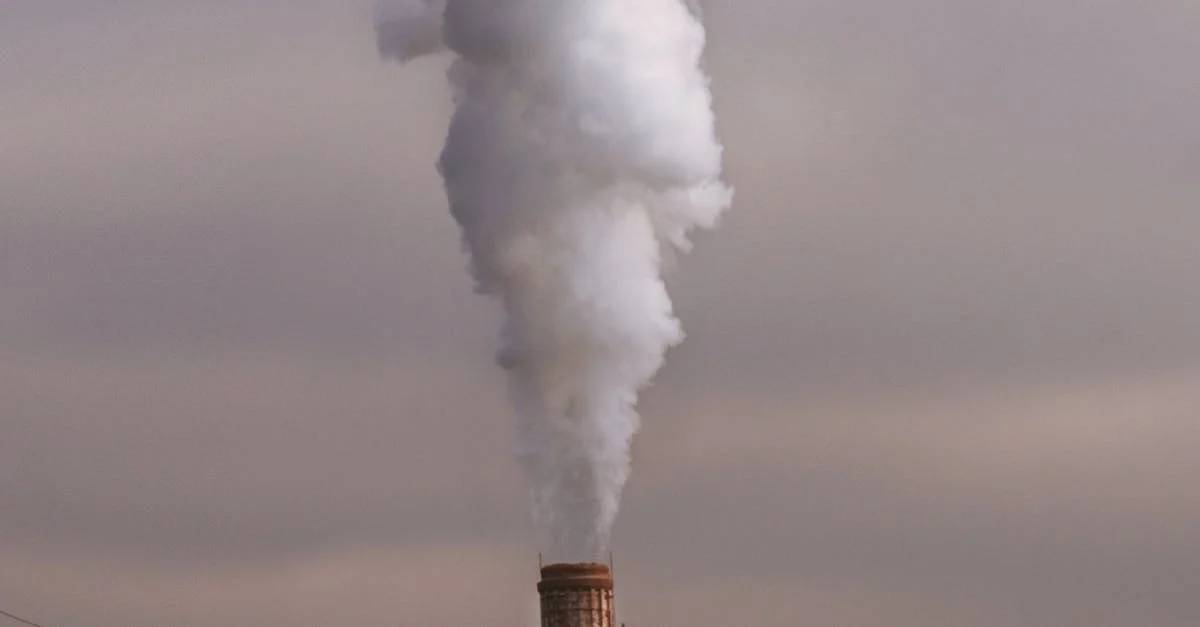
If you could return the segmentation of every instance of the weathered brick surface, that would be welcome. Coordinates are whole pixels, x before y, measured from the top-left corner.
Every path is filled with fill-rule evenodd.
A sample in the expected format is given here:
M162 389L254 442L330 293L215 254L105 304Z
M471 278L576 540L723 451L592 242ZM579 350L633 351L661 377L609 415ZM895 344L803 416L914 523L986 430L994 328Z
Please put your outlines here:
M542 572L543 578L540 584L542 627L613 627L613 595L611 574L606 566L595 564L555 565L544 568Z
M598 589L570 589L545 592L541 597L542 619L542 627L612 627L613 623L612 607L613 595L612 590Z

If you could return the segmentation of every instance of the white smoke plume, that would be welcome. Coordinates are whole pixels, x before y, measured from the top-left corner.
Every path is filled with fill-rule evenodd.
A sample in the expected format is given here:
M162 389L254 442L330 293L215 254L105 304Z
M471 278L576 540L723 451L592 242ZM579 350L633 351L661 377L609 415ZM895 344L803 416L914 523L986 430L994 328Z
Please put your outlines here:
M709 83L700 65L706 36L694 3L687 0L394 0L379 8L377 27L381 54L403 61L444 48L457 55L449 71L456 108L439 165L453 215L459 223L479 291L500 298L506 313L498 361L508 372L519 419L519 454L531 480L535 520L547 535L548 549L556 559L593 559L604 553L630 467L630 442L638 428L637 397L663 363L665 351L684 337L661 276L664 255L689 248L688 233L696 227L711 228L731 202L732 191L720 181L722 149L715 135Z

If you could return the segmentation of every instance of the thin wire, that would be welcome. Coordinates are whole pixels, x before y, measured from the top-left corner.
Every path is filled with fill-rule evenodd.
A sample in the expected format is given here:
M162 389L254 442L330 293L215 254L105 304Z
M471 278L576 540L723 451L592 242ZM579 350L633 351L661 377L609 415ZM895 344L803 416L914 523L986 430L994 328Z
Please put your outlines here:
M35 627L43 627L38 624L7 612L0 610L0 615L30 626Z

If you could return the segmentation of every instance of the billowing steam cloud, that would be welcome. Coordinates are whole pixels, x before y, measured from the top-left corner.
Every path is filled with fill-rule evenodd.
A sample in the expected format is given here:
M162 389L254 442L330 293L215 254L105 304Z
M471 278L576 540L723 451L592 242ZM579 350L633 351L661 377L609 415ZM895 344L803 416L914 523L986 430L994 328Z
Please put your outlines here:
M554 558L593 559L605 550L630 465L630 441L638 428L637 397L663 363L665 351L684 337L660 275L664 254L688 248L688 233L695 227L711 228L731 200L732 191L720 181L721 148L715 136L708 81L699 64L706 37L694 5L684 0L395 0L380 7L377 26L381 54L403 61L447 47L457 56L449 72L456 108L439 165L453 215L460 225L479 291L499 297L506 312L498 361L508 372L520 422L519 454L531 478L535 519L547 534Z

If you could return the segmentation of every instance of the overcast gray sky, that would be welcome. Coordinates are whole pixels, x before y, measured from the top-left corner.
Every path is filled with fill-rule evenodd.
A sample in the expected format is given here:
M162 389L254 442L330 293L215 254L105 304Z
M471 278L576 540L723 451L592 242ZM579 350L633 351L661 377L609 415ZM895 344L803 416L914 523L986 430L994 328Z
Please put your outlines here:
M711 40L708 59L736 208L671 274L672 290L689 335L642 402L645 424L616 534L619 607L630 627L694 625L909 627L1193 627L1200 622L1200 279L1200 6L1186 0L993 2L977 0L706 1ZM10 0L0 7L0 607L56 627L315 625L536 625L536 556L501 375L492 363L497 307L474 294L434 166L450 111L442 57L400 66L377 59L369 1Z

